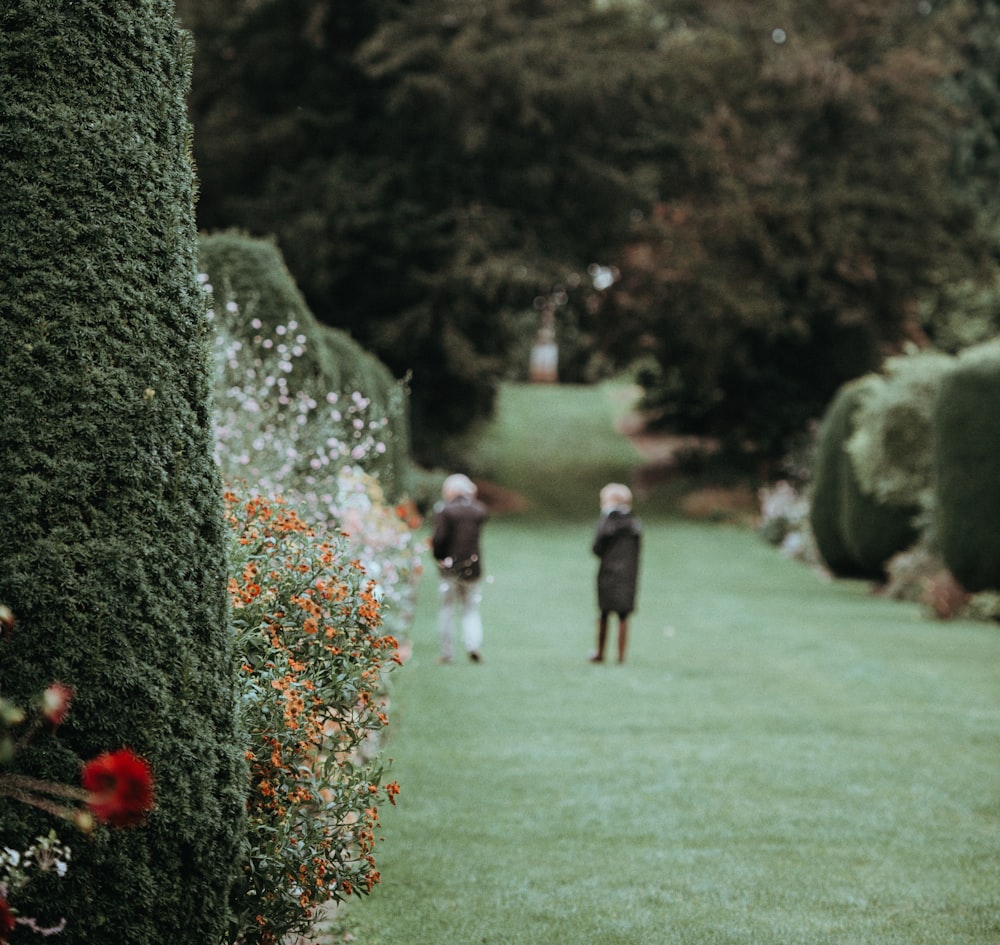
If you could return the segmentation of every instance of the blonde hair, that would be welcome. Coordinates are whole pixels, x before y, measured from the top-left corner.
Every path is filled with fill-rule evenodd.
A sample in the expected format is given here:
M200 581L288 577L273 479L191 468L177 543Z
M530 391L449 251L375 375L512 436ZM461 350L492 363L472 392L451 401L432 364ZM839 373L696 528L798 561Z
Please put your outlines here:
M444 482L442 488L442 495L445 501L460 497L474 498L477 493L477 487L468 477L463 474L454 474L447 477Z
M619 483L609 483L600 490L600 503L602 508L607 506L618 505L626 506L631 508L633 499L631 490L626 485Z

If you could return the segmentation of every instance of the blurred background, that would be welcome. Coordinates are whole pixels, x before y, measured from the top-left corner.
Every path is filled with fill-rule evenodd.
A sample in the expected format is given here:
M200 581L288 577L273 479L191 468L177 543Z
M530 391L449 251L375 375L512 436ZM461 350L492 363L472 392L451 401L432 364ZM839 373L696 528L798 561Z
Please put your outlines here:
M343 330L408 383L414 454L425 465L449 463L449 443L492 416L500 384L511 378L588 384L627 372L641 385L643 421L652 428L713 437L764 464L784 456L844 382L878 368L887 356L928 346L951 353L996 335L1000 316L997 257L1000 157L1000 6L991 0L822 0L592 0L177 0L178 15L196 40L190 106L200 187L197 224L205 232L233 229L275 240L309 307L321 323Z

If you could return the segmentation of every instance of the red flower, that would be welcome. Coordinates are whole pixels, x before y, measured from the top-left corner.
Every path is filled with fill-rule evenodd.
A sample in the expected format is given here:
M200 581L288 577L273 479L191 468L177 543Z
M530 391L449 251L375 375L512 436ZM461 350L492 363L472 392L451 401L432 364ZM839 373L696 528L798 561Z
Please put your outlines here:
M6 943L14 929L15 925L15 920L5 899L0 898L0 943Z
M146 813L152 809L154 801L153 778L148 762L128 749L121 749L115 752L103 754L85 764L82 774L82 786L91 794L86 803L98 820L119 827L132 826L142 822Z
M55 681L43 692L41 711L42 715L54 728L59 726L65 719L68 713L71 701L75 695L74 688Z

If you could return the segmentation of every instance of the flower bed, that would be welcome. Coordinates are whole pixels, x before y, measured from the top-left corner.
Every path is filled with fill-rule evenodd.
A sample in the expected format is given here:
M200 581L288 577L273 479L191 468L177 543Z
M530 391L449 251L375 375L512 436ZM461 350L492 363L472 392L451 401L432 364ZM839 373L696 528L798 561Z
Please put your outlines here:
M362 758L358 749L386 726L384 672L399 660L396 638L382 632L378 585L348 547L345 539L310 526L283 502L229 492L226 497L232 540L230 592L239 668L240 719L246 736L250 781L248 804L248 856L242 883L233 896L237 923L232 941L265 945L310 928L319 906L369 892L380 879L374 856L379 803L394 803L399 785L383 782L385 771L379 756Z

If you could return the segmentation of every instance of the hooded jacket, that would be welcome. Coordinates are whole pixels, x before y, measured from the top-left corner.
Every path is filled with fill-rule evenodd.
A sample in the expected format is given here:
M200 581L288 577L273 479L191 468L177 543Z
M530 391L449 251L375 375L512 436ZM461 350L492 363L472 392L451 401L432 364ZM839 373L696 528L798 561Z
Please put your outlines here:
M462 496L448 501L436 507L432 540L432 553L442 570L453 573L467 580L479 578L481 570L480 532L487 515L485 505L471 498Z
M603 514L597 525L592 550L600 559L597 581L598 606L602 612L627 615L635 609L642 530L641 522L628 508L616 507Z

